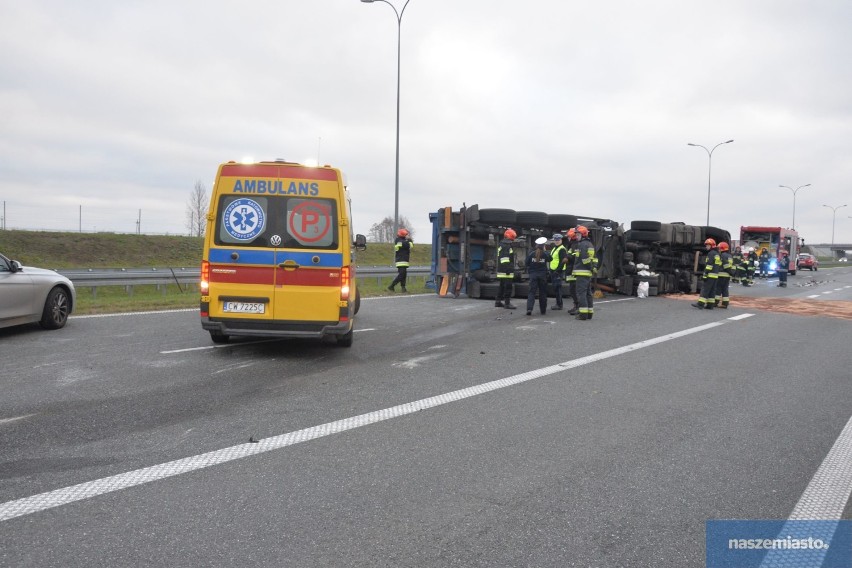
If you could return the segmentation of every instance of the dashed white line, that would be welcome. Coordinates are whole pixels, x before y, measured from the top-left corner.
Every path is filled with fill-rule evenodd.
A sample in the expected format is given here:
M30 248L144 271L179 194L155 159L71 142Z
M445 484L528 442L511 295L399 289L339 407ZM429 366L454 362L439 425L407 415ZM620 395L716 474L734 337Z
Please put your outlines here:
M820 294L814 294L816 295L811 295L807 296L807 298L812 299L819 298L820 296Z
M217 465L400 417L530 381L683 337L709 330L726 324L727 320L721 320L569 361L431 397L263 439L256 443L241 444L124 473L71 486L0 504L0 522L86 499Z

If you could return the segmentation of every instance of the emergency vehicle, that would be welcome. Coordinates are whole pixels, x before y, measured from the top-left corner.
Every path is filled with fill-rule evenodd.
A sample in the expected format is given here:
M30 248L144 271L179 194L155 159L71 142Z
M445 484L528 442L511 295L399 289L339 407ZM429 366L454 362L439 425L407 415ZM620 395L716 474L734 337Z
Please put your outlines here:
M775 273L779 262L785 252L789 257L789 274L796 275L796 260L802 244L797 232L793 229L778 227L752 226L740 226L740 247L745 255L749 248L754 248L755 253L760 254L762 249L766 248L771 258L769 266L769 273Z
M210 201L202 259L200 315L203 329L208 330L214 343L228 342L230 336L256 336L320 338L335 335L338 344L347 347L352 345L354 318L360 306L355 270L355 249L365 248L366 238L361 234L353 237L349 193L340 170L328 166L312 167L281 161L246 163L227 162L219 166Z

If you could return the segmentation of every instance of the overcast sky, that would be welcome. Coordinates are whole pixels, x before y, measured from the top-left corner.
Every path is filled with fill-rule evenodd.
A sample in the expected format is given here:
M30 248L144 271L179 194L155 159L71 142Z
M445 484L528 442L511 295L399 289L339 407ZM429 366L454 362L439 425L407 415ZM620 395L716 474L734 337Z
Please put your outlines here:
M738 234L740 224L793 225L793 193L778 186L802 187L796 198L796 225L807 242L830 242L833 206L850 204L836 211L836 242L852 242L852 4L849 0L763 0L574 2L565 0L410 0L402 18L400 166L400 214L411 219L417 242L430 240L428 212L467 204L609 218L626 223L640 219L706 224L709 155L689 142L710 147L733 138L712 154L710 223ZM9 228L134 232L140 209L142 232L186 234L186 205L196 180L211 189L219 162L244 159L317 160L343 169L352 192L356 231L364 233L384 216L393 216L398 20L389 5L351 0L135 1L0 0L0 192ZM391 0L400 10L406 0Z

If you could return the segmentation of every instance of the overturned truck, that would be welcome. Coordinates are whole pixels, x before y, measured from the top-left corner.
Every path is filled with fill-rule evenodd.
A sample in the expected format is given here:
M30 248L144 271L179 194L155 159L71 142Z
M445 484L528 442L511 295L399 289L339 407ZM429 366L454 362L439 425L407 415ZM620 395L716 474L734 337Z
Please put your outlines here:
M528 275L525 270L524 261L535 240L542 235L549 238L556 233L565 234L569 228L583 225L587 227L600 265L594 280L594 289L604 292L636 295L640 282L648 282L648 295L700 292L704 256L704 240L709 238L730 244L730 233L717 227L688 225L679 222L669 223L646 220L632 221L628 230L617 221L601 217L480 207L472 204L455 210L448 206L430 214L432 226L432 247L431 272L437 293L443 296L457 296L464 294L473 298L496 298L499 286L496 275L496 250L506 229L513 228L518 235L514 243L516 261L513 289L514 297L526 297L529 291Z

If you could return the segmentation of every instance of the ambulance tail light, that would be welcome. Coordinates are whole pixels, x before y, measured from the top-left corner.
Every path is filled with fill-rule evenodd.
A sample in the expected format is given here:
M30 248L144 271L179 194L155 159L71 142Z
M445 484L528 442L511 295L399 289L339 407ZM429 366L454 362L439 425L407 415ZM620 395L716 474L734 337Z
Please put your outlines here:
M348 301L350 296L350 267L343 267L341 270L341 278L340 299L343 300Z
M202 261L201 269L200 282L199 286L201 295L205 296L209 294L209 284L210 266L208 261Z

